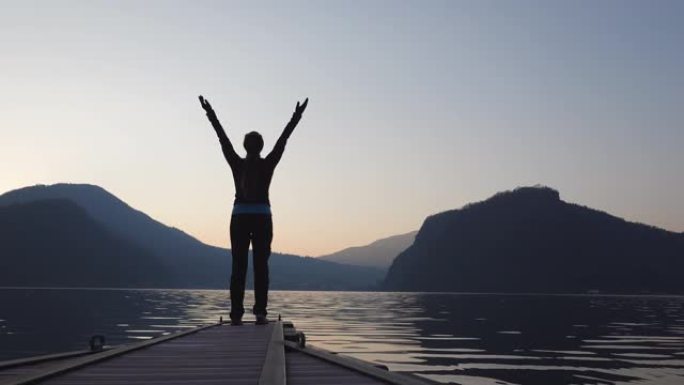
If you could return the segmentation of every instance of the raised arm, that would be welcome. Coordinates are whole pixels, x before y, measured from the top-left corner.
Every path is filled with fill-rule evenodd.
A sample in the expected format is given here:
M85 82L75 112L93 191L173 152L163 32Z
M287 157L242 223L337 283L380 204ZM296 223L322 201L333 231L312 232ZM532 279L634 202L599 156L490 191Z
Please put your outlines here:
M224 157L231 166L237 162L240 158L235 151L230 141L218 119L215 112L209 102L200 95L199 98L201 104L219 139Z
M300 105L298 101L295 110L289 122L285 127L282 133L271 152L267 155L266 159L276 164L278 163L284 151L287 140L301 119L302 115L308 104L308 98L306 98L304 102Z

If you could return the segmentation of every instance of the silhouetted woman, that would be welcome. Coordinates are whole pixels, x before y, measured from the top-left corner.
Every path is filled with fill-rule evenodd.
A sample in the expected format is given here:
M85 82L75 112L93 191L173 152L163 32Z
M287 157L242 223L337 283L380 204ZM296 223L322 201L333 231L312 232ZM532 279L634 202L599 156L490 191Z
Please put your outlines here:
M257 131L246 134L243 143L247 154L246 158L241 158L235 151L209 102L200 95L199 100L219 139L224 156L231 168L235 187L235 198L231 216L230 231L232 255L232 270L230 287L231 305L231 324L241 325L244 312L244 294L250 241L252 243L254 274L255 304L253 308L257 324L267 324L267 306L269 279L268 260L271 252L272 230L272 222L268 191L274 170L283 153L287 140L298 123L308 103L308 97L302 104L298 102L292 117L271 152L263 159L260 154L264 144L262 137Z

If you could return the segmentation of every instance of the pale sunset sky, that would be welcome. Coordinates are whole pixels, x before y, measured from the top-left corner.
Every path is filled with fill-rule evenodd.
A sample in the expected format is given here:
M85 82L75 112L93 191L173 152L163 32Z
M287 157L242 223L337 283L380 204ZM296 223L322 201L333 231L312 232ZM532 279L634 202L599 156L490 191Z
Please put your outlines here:
M263 133L268 152L290 116L297 100L310 97L309 107L290 140L271 187L275 232L273 250L315 256L419 228L425 217L523 185L543 184L559 189L563 199L610 212L615 215L681 232L684 226L684 1L304 1L244 2L200 1L1 1L0 16L0 193L28 185L64 182L97 184L163 223L180 228L207 243L227 247L229 217L234 191L230 171L222 156L217 139L198 102L199 93L209 98L240 155L244 133L253 130Z

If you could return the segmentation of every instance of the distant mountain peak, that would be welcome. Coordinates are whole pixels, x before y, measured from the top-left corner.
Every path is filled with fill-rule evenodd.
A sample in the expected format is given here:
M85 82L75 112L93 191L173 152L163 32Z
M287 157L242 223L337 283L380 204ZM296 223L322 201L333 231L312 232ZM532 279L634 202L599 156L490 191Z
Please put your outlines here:
M48 184L43 184L41 183L29 186L22 187L8 192L6 193L11 193L17 191L37 190L44 189L58 189L62 188L75 189L81 189L96 190L110 194L110 193L100 186L92 184L84 183L68 183L60 182L62 183Z
M541 185L535 185L533 186L524 186L513 189L500 192L483 201L466 205L465 208L482 205L496 205L500 204L509 205L523 205L527 206L531 204L535 205L542 204L554 204L562 202L559 191L550 187Z
M81 198L87 196L91 198L104 199L126 205L124 202L102 187L97 185L84 183L57 183L55 184L38 184L24 187L9 191L0 195L0 205L24 202L29 202L42 199L48 199L57 197L69 199L77 201L76 197Z
M396 235L376 240L369 244L362 246L349 247L334 253L318 257L319 259L323 260L360 266L370 266L385 269L389 267L396 256L412 244L418 231L412 231L412 232Z
M496 199L537 200L541 200L560 201L560 194L558 190L544 185L535 185L533 186L524 186L515 188L515 189L497 193L490 200Z

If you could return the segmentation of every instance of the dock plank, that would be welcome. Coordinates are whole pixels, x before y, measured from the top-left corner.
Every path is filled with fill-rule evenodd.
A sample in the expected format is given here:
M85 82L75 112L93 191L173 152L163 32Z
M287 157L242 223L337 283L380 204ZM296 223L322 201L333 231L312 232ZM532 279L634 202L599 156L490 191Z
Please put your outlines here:
M365 375L303 353L295 351L290 351L286 354L287 370L287 381L288 385L336 385L340 384L351 385L385 385L389 383Z
M39 382L45 385L69 385L90 384L94 385L149 384L163 384L167 385L180 384L192 385L197 384L247 384L254 385L256 379L260 376L273 325L262 326L250 324L237 327L224 325L204 330L198 333L154 345L100 362Z
M0 385L11 384L21 378L30 376L49 371L56 367L78 360L80 356L74 357L57 358L49 361L38 361L16 366L9 366L4 368L0 368Z

